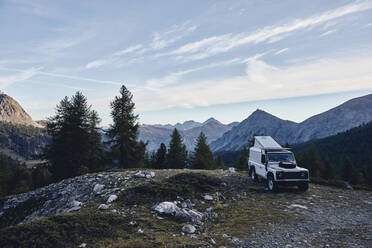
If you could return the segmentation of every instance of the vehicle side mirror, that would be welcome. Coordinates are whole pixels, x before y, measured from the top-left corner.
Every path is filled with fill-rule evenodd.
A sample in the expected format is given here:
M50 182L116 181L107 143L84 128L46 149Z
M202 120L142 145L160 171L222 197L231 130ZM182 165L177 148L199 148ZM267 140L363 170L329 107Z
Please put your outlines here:
M266 158L264 154L262 154L261 157L261 163L264 164L266 163Z

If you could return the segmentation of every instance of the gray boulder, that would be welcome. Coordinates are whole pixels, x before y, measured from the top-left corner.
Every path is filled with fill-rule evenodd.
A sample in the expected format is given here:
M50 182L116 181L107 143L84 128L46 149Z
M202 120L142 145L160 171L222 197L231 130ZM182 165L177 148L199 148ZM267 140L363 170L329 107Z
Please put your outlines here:
M196 229L193 225L188 224L182 227L182 231L186 233L191 234L195 233Z
M189 209L180 209L180 210L176 212L175 217L178 220L182 222L184 222L200 224L204 216L203 213L200 212L195 210Z
M180 209L175 203L171 202L162 202L155 205L151 208L151 210L157 213L162 215L166 215L175 216L176 212L179 212L180 210Z

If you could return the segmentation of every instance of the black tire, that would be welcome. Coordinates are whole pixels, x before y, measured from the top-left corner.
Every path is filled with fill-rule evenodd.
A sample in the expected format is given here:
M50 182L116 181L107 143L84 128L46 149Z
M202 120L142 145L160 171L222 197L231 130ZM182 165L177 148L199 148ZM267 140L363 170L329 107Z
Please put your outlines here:
M298 185L299 190L304 192L308 190L309 186L309 183L308 182L304 182L299 184Z
M251 181L258 182L258 177L255 171L255 168L253 167L250 168L250 174L249 172L250 176L251 179L253 180Z
M274 179L273 175L271 174L270 173L267 177L267 186L268 190L272 192L276 192L278 189L278 184Z

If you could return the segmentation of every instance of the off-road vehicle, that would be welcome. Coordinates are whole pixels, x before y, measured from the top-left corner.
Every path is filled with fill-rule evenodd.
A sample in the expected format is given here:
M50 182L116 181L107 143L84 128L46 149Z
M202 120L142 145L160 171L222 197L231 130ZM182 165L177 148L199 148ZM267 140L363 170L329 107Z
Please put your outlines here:
M280 185L296 185L301 191L305 191L308 189L309 177L309 172L307 169L297 166L294 154L288 149L281 146L270 136L255 136L254 142L254 146L249 149L249 159L248 164L250 176L253 181L265 180L267 183L267 188L271 191L276 191Z

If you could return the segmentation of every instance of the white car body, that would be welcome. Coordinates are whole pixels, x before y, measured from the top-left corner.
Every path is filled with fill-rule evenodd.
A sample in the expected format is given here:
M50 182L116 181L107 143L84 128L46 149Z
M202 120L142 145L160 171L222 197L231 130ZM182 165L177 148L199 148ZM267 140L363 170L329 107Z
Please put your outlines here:
M250 148L249 153L248 167L251 173L253 173L258 177L266 180L269 178L276 184L285 184L302 186L307 188L309 180L309 171L306 169L298 166L293 153L287 149L281 147L271 136L256 136L254 146Z

